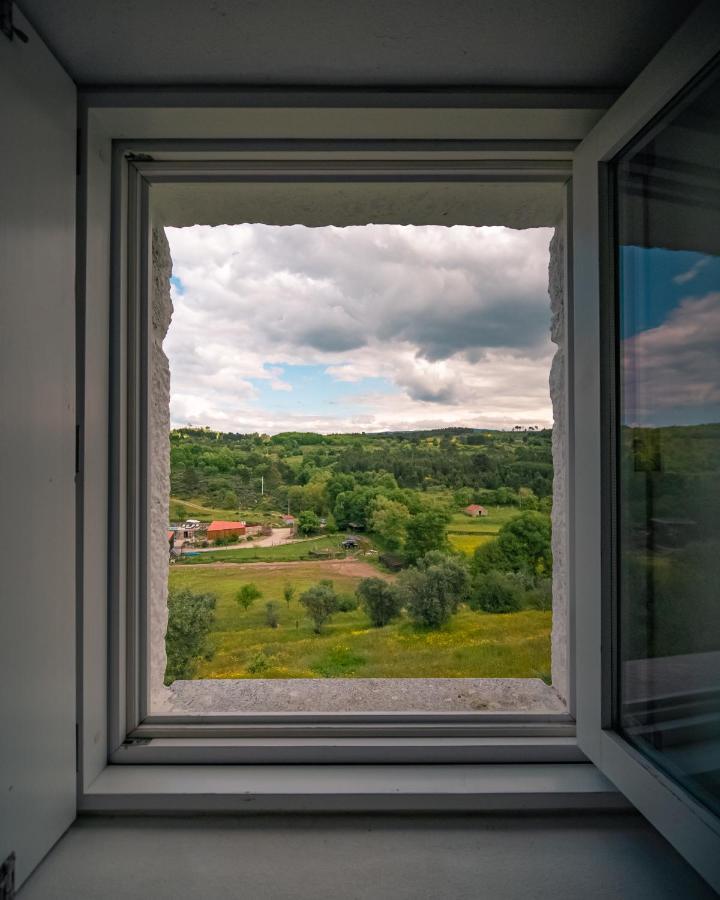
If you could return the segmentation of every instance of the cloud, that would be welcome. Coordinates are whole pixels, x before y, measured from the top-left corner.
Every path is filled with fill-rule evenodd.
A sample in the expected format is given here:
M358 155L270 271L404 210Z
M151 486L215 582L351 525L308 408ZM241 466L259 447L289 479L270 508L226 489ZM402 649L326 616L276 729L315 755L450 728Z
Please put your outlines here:
M418 423L477 425L549 424L551 418L547 380L553 349L549 339L550 312L546 285L550 229L511 230L504 228L374 225L341 229L247 225L166 229L172 252L174 317L164 346L171 362L173 423L206 424L238 430L276 431L299 427L339 430L429 427ZM311 397L292 376L294 366L319 366L330 384L348 386L347 394L333 397L333 416L317 390ZM264 384L279 396L293 392L294 406L275 407L258 388ZM382 379L391 388L373 395L373 379Z
M712 261L712 257L707 256L702 258L692 265L690 269L673 277L673 282L678 285L683 285L694 279L700 272L700 271Z
M720 408L720 369L718 365L718 347L720 343L720 292L712 292L700 297L685 297L661 325L637 334L622 343L624 381L623 388L626 421L631 424L662 424L668 421L703 421Z

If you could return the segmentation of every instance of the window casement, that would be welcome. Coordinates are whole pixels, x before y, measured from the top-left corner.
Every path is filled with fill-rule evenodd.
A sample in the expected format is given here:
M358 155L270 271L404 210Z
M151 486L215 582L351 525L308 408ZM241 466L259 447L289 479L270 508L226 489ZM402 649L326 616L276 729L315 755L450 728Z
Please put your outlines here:
M720 827L717 816L670 771L623 731L638 724L617 719L617 621L615 617L614 474L613 345L618 288L613 272L617 254L612 179L619 155L650 127L660 129L720 54L720 13L716 3L705 2L687 21L620 98L597 94L457 93L310 96L291 92L258 96L229 91L116 93L88 92L81 101L83 151L79 248L84 458L81 499L82 633L79 807L88 810L175 810L527 809L619 805L629 799L712 885L720 889ZM282 176L289 181L370 184L382 174L385 195L420 184L427 198L444 181L481 194L472 224L560 225L563 254L550 279L562 285L567 440L560 445L566 477L562 529L567 557L560 570L567 602L565 631L554 636L565 658L567 715L553 719L512 714L395 714L206 716L162 721L148 713L146 602L147 563L137 555L139 535L147 533L147 371L142 369L152 331L140 318L151 270L152 196L166 190L194 222L213 222L210 205L235 205L240 186ZM679 144L691 153L702 127L690 126ZM713 181L716 152L700 174ZM713 207L715 194L706 190L698 209ZM548 191L556 214L543 216Z
M558 159L484 159L470 147L448 159L443 142L419 154L358 144L350 154L329 140L310 162L288 144L283 160L257 160L258 148L238 142L231 149L178 141L157 146L120 141L113 149L113 175L116 240L113 249L112 345L111 546L121 550L111 556L110 759L114 763L154 761L192 762L232 761L439 762L583 761L574 741L571 691L567 531L569 508L566 364L571 355L568 341L566 275L569 237L566 231L569 167ZM153 547L151 518L158 504L152 487L153 381L153 296L154 214L165 224L184 224L209 216L246 216L249 191L260 187L256 204L266 204L265 216L298 215L292 204L309 211L315 225L326 215L333 225L342 217L343 190L367 211L350 215L377 215L381 195L392 197L380 215L389 213L405 221L430 221L434 210L481 224L554 225L556 232L550 268L554 339L560 347L553 369L556 424L554 451L561 469L556 473L554 550L556 555L554 678L567 705L566 711L502 712L249 713L226 715L201 710L193 714L164 713L152 708L153 692L161 692L162 666L158 667L158 633L164 632L163 596L158 597L158 555Z

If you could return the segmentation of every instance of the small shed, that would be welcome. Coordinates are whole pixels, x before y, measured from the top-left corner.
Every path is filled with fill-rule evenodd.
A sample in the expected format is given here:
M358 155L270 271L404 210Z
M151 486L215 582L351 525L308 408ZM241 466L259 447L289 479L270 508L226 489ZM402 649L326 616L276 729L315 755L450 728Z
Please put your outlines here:
M245 521L219 521L212 521L207 530L207 536L209 540L214 540L240 537L246 533L246 525Z
M487 511L483 506L474 504L467 506L464 510L465 514L471 517L485 516L489 515Z

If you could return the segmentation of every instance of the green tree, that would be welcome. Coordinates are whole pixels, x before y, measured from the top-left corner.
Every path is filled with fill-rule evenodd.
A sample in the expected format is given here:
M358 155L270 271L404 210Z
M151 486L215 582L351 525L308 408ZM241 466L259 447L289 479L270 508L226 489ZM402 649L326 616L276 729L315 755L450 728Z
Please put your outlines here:
M510 572L529 571L536 575L550 575L552 571L551 528L550 516L534 511L527 511L520 514L509 521L499 531L497 541L500 549L508 563Z
M166 645L167 661L164 679L165 684L170 684L179 679L193 679L200 658L210 659L215 651L208 637L215 619L216 596L211 593L194 593L188 588L170 590L168 598L168 623L166 635Z
M370 528L377 533L389 550L399 551L405 544L408 523L411 517L409 511L403 504L380 495L373 502L370 509Z
M320 521L317 515L312 510L305 510L299 514L297 522L298 531L302 534L308 535L318 530L320 526Z
M441 553L431 552L423 559L419 561L418 566L404 571L399 576L398 583L406 609L415 623L432 628L438 628L445 624L457 610L460 603L466 598L469 584L468 570L460 560Z
M406 534L405 553L411 561L417 560L429 551L446 549L448 545L446 527L450 520L450 516L447 511L439 509L433 509L420 512L411 517L406 527Z
M470 608L479 609L491 613L504 613L518 611L522 605L522 591L516 580L505 574L495 571L491 571L486 574L478 576L474 581L469 601Z
M312 586L300 595L299 601L305 608L309 617L312 621L316 633L321 633L322 626L337 609L337 595L331 580L322 580L317 584Z
M286 603L289 608L296 591L295 587L290 583L285 583L283 590L283 596Z
M384 580L377 577L370 577L360 581L357 587L357 593L372 624L376 627L383 627L399 615L402 608L403 598L401 592L393 585Z
M236 592L235 597L236 602L245 610L248 610L255 600L262 597L262 593L260 590L254 583L250 582L250 583L245 584Z

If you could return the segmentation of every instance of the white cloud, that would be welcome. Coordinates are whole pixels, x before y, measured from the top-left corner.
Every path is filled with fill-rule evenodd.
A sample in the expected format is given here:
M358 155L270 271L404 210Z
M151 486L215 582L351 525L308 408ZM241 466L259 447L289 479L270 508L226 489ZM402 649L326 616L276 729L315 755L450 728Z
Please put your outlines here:
M173 289L174 317L164 346L171 362L173 424L203 424L235 431L279 431L299 428L326 431L377 430L458 425L495 427L551 423L548 376L552 353L547 277L549 229L518 231L502 228L375 225L342 229L247 225L167 229L173 260L173 274L182 281L182 290ZM293 380L292 366L319 366L333 386L332 403ZM293 400L277 407L261 387Z

